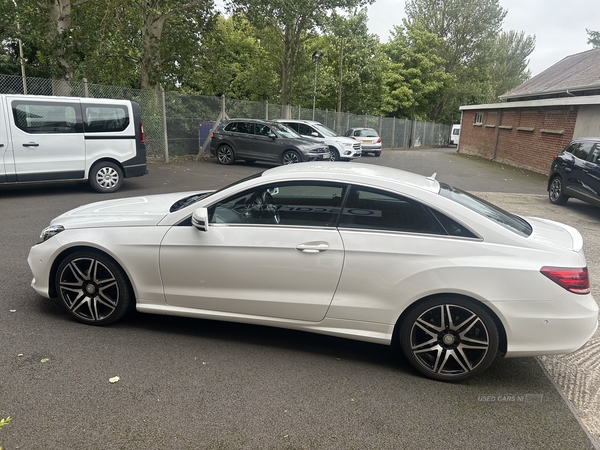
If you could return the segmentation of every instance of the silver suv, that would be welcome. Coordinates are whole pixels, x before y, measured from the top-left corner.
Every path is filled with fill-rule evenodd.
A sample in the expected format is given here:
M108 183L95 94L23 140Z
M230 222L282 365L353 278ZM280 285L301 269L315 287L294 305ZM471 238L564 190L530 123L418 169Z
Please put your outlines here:
M248 162L263 161L281 164L285 165L298 162L330 160L331 156L328 147L321 143L304 138L291 129L280 123L254 119L231 119L218 127L211 136L210 152L222 164L232 164L238 159L242 159Z
M339 135L334 131L320 123L315 121L286 119L281 119L276 121L282 123L293 129L301 135L307 137L317 140L326 144L329 148L331 156L331 160L351 160L361 157L362 153L361 142Z

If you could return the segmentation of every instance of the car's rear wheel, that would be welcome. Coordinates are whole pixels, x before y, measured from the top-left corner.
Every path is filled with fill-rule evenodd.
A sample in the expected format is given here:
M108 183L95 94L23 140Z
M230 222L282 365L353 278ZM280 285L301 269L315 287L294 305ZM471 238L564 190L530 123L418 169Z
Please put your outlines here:
M55 285L57 293L63 305L76 320L87 324L100 325L111 323L121 318L129 309L132 299L131 288L123 271L116 263L106 256L99 252L91 250L84 250L73 253L65 258L60 264L56 273Z
M549 199L552 204L561 205L565 204L570 197L564 194L563 188L563 184L562 180L560 176L555 176L551 181L549 187Z
M381 155L381 151L377 151L373 153L375 157L379 157Z
M228 145L221 145L217 150L217 159L220 164L226 165L230 165L234 163L235 159L235 155L233 149Z
M284 152L282 156L282 164L285 165L302 162L302 160L298 153L294 151L290 150L285 152Z
M119 166L109 161L100 161L93 166L90 170L89 177L89 182L91 187L98 192L103 193L111 193L117 191L122 186L123 180L123 172Z
M499 343L499 334L496 324L488 312L473 301L456 297L447 297L443 298L433 298L420 303L410 310L400 325L399 337L402 350L408 360L416 369L429 378L442 381L460 381L474 377L484 371L492 362L497 355Z

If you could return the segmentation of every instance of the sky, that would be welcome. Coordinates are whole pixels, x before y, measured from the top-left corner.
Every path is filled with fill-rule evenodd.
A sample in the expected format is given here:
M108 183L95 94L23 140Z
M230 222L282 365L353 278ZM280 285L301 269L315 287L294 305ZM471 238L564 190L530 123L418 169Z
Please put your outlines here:
M600 0L499 0L499 5L508 11L504 21L503 30L508 31L512 30L524 31L526 35L534 35L536 39L535 49L530 56L529 68L533 77L558 62L566 56L592 49L592 45L587 44L586 28L600 32ZM369 32L378 34L381 42L387 42L395 25L400 25L404 16L404 0L378 0L368 7L368 22Z

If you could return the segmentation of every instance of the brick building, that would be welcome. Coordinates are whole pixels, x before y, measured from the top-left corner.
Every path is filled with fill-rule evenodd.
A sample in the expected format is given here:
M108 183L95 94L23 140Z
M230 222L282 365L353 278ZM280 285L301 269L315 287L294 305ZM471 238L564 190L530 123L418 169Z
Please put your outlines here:
M567 57L538 75L500 97L501 103L462 106L461 130L458 152L474 155L544 174L548 173L553 158L574 138L600 135L600 49L594 49Z

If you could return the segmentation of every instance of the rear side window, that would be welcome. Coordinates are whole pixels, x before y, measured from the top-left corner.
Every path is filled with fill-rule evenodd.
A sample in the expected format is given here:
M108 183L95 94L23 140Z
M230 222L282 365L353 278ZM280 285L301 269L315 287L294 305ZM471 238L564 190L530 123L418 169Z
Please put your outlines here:
M439 224L429 212L427 207L411 199L391 193L371 188L352 186L340 220L340 227L406 232L433 234L447 234L440 228Z
M588 155L590 152L594 143L592 142L574 142L567 147L566 151L572 154L576 157L583 160L587 160Z
M226 131L242 133L253 134L253 123L239 122L232 122L227 125L224 129Z
M27 133L74 133L81 132L81 121L78 104L34 102L36 101L13 101L12 106L14 121L18 128Z
M84 117L85 131L90 133L99 132L115 132L124 131L129 125L130 121L127 107L118 105L84 105Z

